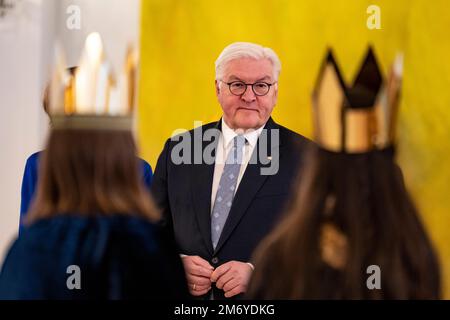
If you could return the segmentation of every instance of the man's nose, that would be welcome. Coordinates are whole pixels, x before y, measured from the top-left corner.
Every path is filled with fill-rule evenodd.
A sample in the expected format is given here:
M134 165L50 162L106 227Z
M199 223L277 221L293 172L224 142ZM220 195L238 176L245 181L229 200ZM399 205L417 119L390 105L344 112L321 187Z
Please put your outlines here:
M242 99L246 102L252 102L256 100L256 96L253 91L252 86L253 85L247 85L246 91L244 93L241 98Z

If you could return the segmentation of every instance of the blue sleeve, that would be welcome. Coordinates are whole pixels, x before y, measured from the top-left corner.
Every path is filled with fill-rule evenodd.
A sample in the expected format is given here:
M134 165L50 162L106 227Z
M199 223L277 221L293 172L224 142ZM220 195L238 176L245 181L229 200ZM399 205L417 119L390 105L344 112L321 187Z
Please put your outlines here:
M36 257L42 254L40 251L33 250L33 251L26 250L20 241L21 240L16 240L8 252L5 258L0 275L0 300L38 300L47 298L44 294L46 286L46 279L42 276L43 272L43 266L47 266L49 259L39 259L36 265Z
M29 209L36 190L37 180L39 153L35 153L28 158L26 163L22 182L21 191L20 217L19 235L23 227L23 221L25 216Z
M145 160L141 159L140 158L141 167L141 171L143 175L143 181L145 185L148 189L150 192L150 189L153 177L153 172L151 167Z

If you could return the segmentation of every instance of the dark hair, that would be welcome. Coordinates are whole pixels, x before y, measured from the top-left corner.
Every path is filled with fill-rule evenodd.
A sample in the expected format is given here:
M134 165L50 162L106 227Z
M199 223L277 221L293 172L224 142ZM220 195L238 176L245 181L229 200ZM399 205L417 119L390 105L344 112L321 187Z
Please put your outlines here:
M40 161L39 177L36 198L27 217L27 222L31 223L39 219L65 214L92 215L105 215L120 214L139 215L154 221L159 220L159 213L154 206L142 182L134 140L131 132L108 130L52 130L49 138L47 147Z
M282 223L259 245L254 257L255 269L248 292L248 297L263 299L435 299L440 297L440 275L438 261L427 235L405 187L401 171L388 153L380 151L352 155L333 153L318 148L312 150L297 184L297 188ZM324 261L321 245L323 225L333 225L346 239L346 249L345 261L341 268L335 268ZM370 275L365 272L370 265L378 265L381 271L381 290L368 290L366 282Z

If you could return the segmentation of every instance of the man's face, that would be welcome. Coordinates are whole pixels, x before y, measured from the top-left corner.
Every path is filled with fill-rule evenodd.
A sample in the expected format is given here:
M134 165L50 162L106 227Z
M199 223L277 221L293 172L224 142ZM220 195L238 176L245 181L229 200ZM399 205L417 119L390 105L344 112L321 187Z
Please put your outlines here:
M247 86L245 93L239 96L234 95L231 93L227 84L234 81L241 81L245 83L265 82L270 84L274 83L272 63L267 59L258 60L250 58L240 58L227 63L224 72L223 82L216 80L216 93L220 104L223 110L223 116L226 123L231 129L256 129L262 126L268 120L277 101L277 84L271 86L269 92L263 96L257 96L253 91L251 86Z

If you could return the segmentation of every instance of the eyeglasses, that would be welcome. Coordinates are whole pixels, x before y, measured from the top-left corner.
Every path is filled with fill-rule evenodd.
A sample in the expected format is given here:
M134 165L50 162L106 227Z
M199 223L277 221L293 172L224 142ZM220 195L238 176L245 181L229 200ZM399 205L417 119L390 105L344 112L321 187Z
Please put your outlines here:
M230 92L234 95L239 96L243 95L246 91L248 86L252 86L252 90L256 96L263 96L267 95L270 89L276 82L272 83L272 84L264 82L258 82L250 84L245 83L241 81L225 82L221 80L221 81L229 86L229 88Z

